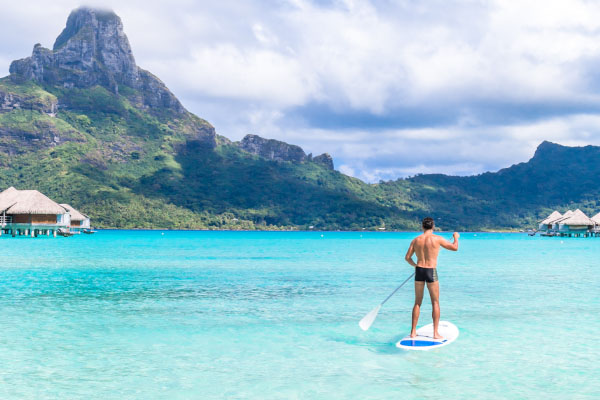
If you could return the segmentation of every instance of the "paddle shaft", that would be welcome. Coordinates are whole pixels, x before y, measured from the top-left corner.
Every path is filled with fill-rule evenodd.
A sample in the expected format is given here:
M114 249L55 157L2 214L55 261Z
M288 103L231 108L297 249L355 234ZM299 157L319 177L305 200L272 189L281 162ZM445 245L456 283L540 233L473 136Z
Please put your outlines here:
M382 305L388 301L398 290L402 287L415 275L416 271L408 277L405 281L392 292L381 304Z

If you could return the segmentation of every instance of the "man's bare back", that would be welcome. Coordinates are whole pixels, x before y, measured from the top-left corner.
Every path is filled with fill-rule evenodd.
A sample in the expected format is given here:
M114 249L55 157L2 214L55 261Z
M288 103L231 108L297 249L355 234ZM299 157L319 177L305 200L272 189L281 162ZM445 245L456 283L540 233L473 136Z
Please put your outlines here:
M433 234L434 223L432 218L424 218L422 225L425 232L412 241L404 259L415 268L415 304L413 308L412 321L411 337L416 337L416 330L422 302L425 283L426 283L429 291L433 309L432 313L434 328L434 339L442 339L438 332L438 327L440 315L439 300L439 283L437 277L437 260L440 247L453 251L457 251L459 234L455 232L453 235L454 242L452 243L437 235ZM415 263L412 257L415 253L417 256L417 262Z
M427 268L436 268L440 246L451 251L457 251L459 234L455 232L453 235L454 241L452 244L440 236L433 234L433 229L429 229L414 239L413 240L410 245L406 255L405 260L414 267ZM417 257L417 262L415 263L412 257L415 253Z

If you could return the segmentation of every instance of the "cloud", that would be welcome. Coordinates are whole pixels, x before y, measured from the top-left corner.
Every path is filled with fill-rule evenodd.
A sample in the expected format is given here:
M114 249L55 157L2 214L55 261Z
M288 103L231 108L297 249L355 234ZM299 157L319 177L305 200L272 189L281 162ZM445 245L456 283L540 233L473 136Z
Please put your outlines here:
M220 1L92 1L89 5L113 8L122 18L138 64L159 76L191 111L212 122L220 133L235 140L250 132L302 145L308 151L317 154L328 151L343 171L370 181L428 172L467 174L495 170L529 158L541 140L553 140L566 144L599 143L600 88L600 4L582 0L524 0L519 2L466 0L393 1L377 0L287 0L254 2ZM9 60L28 56L34 43L41 42L49 48L64 25L69 11L79 5L77 1L57 0L51 4L38 0L4 5L0 20L0 35L7 38L0 47L0 74L7 74Z
M155 68L166 73L176 73L177 81L182 85L187 81L188 89L200 93L205 97L224 98L232 98L237 100L256 101L275 104L283 108L303 104L309 97L312 84L310 80L303 76L303 68L294 59L269 50L246 51L230 44L226 44L204 49L194 50L191 59L165 63Z
M512 164L528 160L543 139L571 146L583 146L589 144L600 145L600 115L590 114L580 114L515 125L500 125L484 127L433 128L388 130L381 132L375 141L369 141L370 131L354 131L349 133L342 139L336 136L327 136L320 132L314 133L321 136L330 152L339 155L338 160L341 171L371 182L394 179L400 176L411 176L420 173L443 173L453 175L468 175L474 172L494 171Z

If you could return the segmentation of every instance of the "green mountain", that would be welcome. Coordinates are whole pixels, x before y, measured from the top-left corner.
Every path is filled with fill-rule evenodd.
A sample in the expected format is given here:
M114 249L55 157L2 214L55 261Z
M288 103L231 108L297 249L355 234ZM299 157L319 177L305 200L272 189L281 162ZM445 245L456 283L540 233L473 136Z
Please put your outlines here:
M326 154L314 157L296 146L250 134L238 143L218 135L208 122L189 112L158 78L137 66L120 19L112 12L80 7L71 13L64 29L51 50L36 44L30 57L15 61L10 65L10 75L0 80L0 188L10 187L38 189L58 201L69 203L91 216L94 226L121 228L256 229L308 228L329 229L416 229L420 218L428 214L436 216L439 227L450 229L486 229L523 227L536 221L554 207L579 206L590 212L596 206L595 165L592 161L600 152L597 147L569 148L544 142L530 161L496 172L470 177L426 175L373 185L334 171L332 158Z
M12 62L9 76L0 80L0 187L10 186L35 188L62 202L69 202L91 216L93 223L101 227L275 229L286 227L313 225L318 228L369 228L381 226L385 221L398 227L410 226L409 216L377 203L369 185L334 171L332 158L326 154L312 158L297 146L249 135L238 144L218 135L208 122L187 111L159 79L137 66L120 19L115 13L87 8L72 11L65 28L51 50L36 44L30 57Z
M435 210L435 214L446 226L472 229L533 227L556 208L563 212L568 208L579 208L590 216L600 212L600 163L600 146L569 147L543 141L538 147L533 157L527 162L514 165L496 172L467 177L458 177L435 174L417 176L409 179L384 184L391 196L408 185L418 185L422 190L412 191L411 200L427 205L426 209Z

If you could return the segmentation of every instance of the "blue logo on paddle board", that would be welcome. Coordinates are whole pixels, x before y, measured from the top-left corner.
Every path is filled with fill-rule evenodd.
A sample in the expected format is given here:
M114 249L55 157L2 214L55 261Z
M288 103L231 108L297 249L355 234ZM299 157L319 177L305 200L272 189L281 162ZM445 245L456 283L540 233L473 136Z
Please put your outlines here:
M446 342L446 340L440 341L434 341L414 340L402 340L399 345L414 347L422 347L439 345L445 342Z

